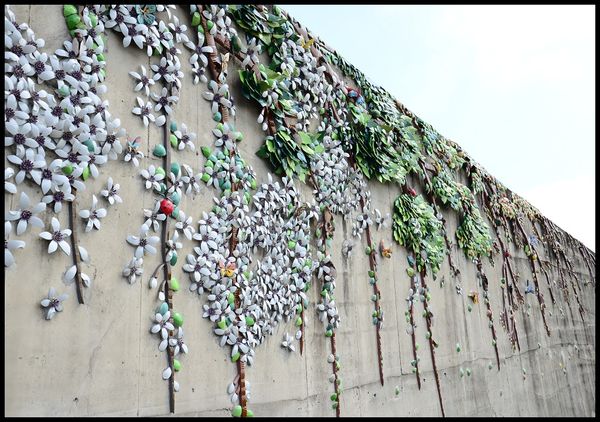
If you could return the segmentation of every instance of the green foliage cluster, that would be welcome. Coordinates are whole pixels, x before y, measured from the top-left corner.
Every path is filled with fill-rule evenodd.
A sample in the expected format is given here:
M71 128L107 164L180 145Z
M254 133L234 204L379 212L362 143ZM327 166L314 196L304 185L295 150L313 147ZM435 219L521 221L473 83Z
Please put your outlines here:
M422 195L413 196L409 194L403 193L396 200L394 204L393 225L393 236L397 242L415 252L417 266L420 271L428 263L433 274L438 272L446 252L443 234L443 227L441 221L435 216L433 208L423 199Z

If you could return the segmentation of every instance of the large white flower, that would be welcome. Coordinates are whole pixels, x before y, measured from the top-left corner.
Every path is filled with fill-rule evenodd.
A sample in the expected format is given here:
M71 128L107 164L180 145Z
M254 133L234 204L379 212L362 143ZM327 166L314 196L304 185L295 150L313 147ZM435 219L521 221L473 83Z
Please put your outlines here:
M36 154L35 150L31 149L26 149L22 155L9 155L7 158L10 162L17 165L19 170L15 177L16 184L22 183L26 175L30 175L37 183L41 182L41 171L38 169L45 167L46 163L42 155Z
M20 209L13 211L8 211L5 216L5 219L9 221L18 221L16 233L20 235L26 232L29 223L34 226L40 228L44 227L43 221L35 215L45 210L47 204L40 202L31 208L31 203L27 194L22 190L19 203Z
M124 33L123 44L124 47L128 47L131 43L132 40L140 49L143 49L144 43L145 35L148 29L147 25L137 24L128 24L127 26L126 24L127 30L122 32Z
M50 232L45 231L39 234L40 238L50 241L48 248L48 253L50 254L56 251L59 245L63 251L66 255L70 255L71 251L71 247L70 246L65 239L71 235L71 230L67 229L61 230L59 221L56 217L52 217L51 225L52 231Z
M136 92L144 89L146 96L150 96L150 85L155 85L155 80L147 77L146 68L142 65L140 65L141 69L141 74L130 70L129 74L138 81L139 81L134 88Z

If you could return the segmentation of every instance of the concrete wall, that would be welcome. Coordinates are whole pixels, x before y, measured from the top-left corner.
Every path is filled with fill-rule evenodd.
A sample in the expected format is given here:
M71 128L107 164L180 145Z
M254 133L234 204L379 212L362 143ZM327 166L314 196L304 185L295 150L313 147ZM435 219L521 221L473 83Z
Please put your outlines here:
M36 228L23 235L27 248L15 252L17 266L5 272L5 411L7 415L114 415L143 416L168 414L168 384L160 375L167 362L149 331L157 297L147 286L149 275L159 262L159 255L145 258L143 281L130 286L120 272L134 250L125 240L128 234L136 234L143 221L142 209L153 206L153 195L143 189L139 169L162 162L150 154L154 145L162 141L162 130L151 126L149 131L131 111L135 100L133 79L127 73L150 60L139 49L122 47L120 34L108 33L106 94L112 115L118 117L130 137L142 136L145 155L138 170L120 161L111 161L77 198L77 209L90 206L92 193L99 193L110 174L120 184L123 204L109 207L101 232L84 233L81 218L76 223L80 243L88 249L92 260L88 272L93 278L93 286L85 291L85 305L78 305L74 286L65 286L60 279L72 260L59 252L49 256ZM487 368L495 359L484 303L474 306L472 313L467 311L468 297L457 295L445 262L436 281L428 280L432 291L433 333L438 344L436 355L446 416L499 415L595 416L595 287L587 283L591 276L576 251L570 251L583 291L581 296L586 313L584 323L571 296L572 313L559 292L556 305L551 304L544 279L539 283L548 304L550 337L545 334L537 300L530 294L516 316L522 351L515 353L496 316L501 370ZM437 394L421 305L416 305L417 341L420 345L422 387L419 392L411 369L412 349L404 318L409 280L406 274L406 250L393 242L390 228L374 232L374 242L393 246L392 260L380 260L379 277L385 321L382 336L385 386L379 385L375 331L371 318L372 307L367 256L361 252L367 241L357 245L349 261L341 256L341 244L352 232L338 215L332 254L338 271L336 298L342 319L336 336L342 377L341 415L440 415ZM295 333L292 321L256 349L255 364L246 371L252 389L249 405L256 415L334 415L329 398L334 389L330 383L329 343L313 308L319 292L310 290L311 308L306 314L306 344L304 356L280 348L283 332ZM194 245L184 237L179 263L173 270L183 287L174 297L174 307L184 315L186 339L191 353L181 359L184 368L175 376L182 387L175 400L176 415L227 416L232 408L225 388L236 374L236 366L229 361L227 350L219 347L208 320L202 318L202 300L187 290L189 283L181 263ZM206 86L192 84L188 68L183 68L186 75L174 119L197 133L197 148L213 143L209 103L200 97ZM263 181L269 169L267 163L254 155L264 138L256 119L258 108L243 98L234 68L230 72L230 83L239 108L234 124L245 134L240 151ZM46 43L45 51L54 52L68 37L60 6L19 6L12 7L19 21L27 22ZM70 293L63 312L46 322L39 303L51 286ZM483 266L490 281L489 294L494 315L501 314L500 262L492 267L486 259ZM453 253L461 272L460 282L466 292L481 289L477 284L475 266L455 247ZM196 219L210 206L214 192L204 187L200 195L182 198L181 208ZM371 182L374 207L389 213L400 188ZM199 170L205 158L188 151L173 154L171 158ZM522 251L513 250L515 267L523 279L531 277L529 262ZM453 234L458 222L456 214L445 211L449 233ZM5 208L12 208L19 198L5 194ZM40 191L21 185L31 198L38 198ZM459 367L472 369L472 376L459 377ZM310 189L302 184L303 197L310 201ZM182 64L187 65L189 51L183 50ZM62 225L68 224L64 210L59 216ZM53 213L47 212L43 218L48 226ZM187 10L177 10L185 23ZM460 354L455 351L456 343L463 345ZM559 280L555 268L550 275Z

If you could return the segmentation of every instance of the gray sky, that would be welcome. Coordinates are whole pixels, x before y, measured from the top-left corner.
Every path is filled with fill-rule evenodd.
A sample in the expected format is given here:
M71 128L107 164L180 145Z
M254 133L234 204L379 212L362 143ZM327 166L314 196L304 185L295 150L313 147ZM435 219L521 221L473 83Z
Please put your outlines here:
M363 72L372 82L381 86L446 137L456 142L506 186L525 198L558 225L595 251L595 6L404 6L400 5L370 6L321 6L285 5L284 9Z

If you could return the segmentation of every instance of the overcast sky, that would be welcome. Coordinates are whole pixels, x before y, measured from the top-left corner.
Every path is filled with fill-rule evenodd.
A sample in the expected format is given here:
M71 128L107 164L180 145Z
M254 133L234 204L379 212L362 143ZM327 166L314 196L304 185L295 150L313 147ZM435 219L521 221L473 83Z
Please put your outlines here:
M595 6L405 6L401 5L371 6L319 6L285 5L284 9L361 70L372 82L381 86L446 137L456 142L505 185L526 199L558 225L595 251Z

